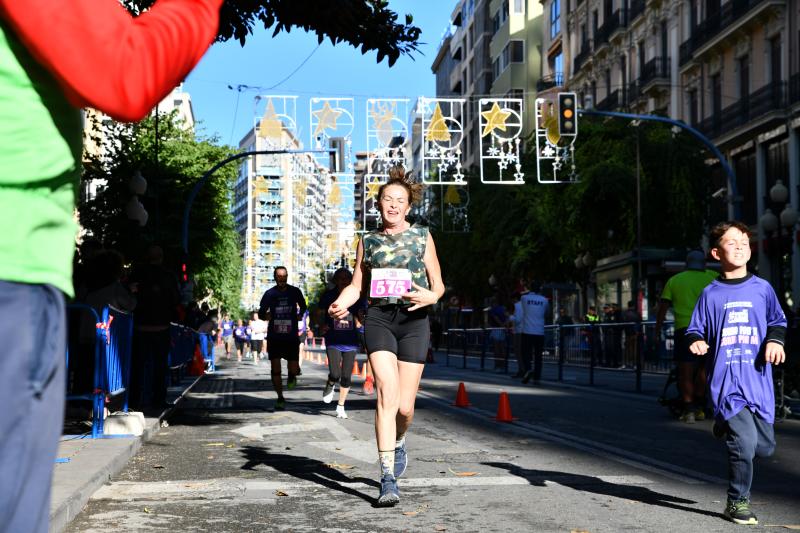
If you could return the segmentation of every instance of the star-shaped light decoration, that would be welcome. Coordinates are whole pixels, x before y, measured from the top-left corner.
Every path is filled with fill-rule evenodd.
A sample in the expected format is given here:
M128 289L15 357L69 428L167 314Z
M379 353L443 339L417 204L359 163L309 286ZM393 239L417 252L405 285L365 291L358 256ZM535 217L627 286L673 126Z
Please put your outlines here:
M426 132L425 139L429 141L450 141L450 132L445 121L440 105L437 103L434 109L428 131Z
M259 126L259 136L263 138L272 139L280 139L283 126L281 121L277 117L271 97L268 101L264 115L261 120Z
M376 104L370 112L373 122L373 129L377 132L376 136L385 147L389 145L394 134L392 122L394 118L394 106L386 104Z
M316 136L325 129L337 129L336 120L342 113L341 111L337 111L333 109L328 101L325 101L322 109L313 112L312 114L317 117L318 123L314 132L313 135Z
M481 112L481 114L487 121L482 132L482 136L486 136L496 129L502 131L506 131L507 126L505 121L513 114L509 111L503 111L499 106L497 102L494 102L490 110Z

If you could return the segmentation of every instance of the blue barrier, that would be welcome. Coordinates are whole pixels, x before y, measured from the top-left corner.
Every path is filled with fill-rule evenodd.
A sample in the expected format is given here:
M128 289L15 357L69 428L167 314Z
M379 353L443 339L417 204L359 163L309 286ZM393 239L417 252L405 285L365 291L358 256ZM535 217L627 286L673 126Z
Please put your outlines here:
M207 369L210 373L215 371L214 350L214 342L212 334L208 333L197 333L200 347L204 360L207 364Z
M170 328L171 343L168 358L169 367L173 372L177 373L178 379L182 378L182 373L191 362L194 354L194 349L196 341L196 332L189 328L179 324L171 323Z
M105 403L107 397L124 394L123 403L123 411L128 411L128 389L130 374L132 350L133 316L129 313L105 306L100 316L93 307L82 304L69 304L67 310L88 313L95 323L95 332L92 346L94 369L92 390L88 393L67 395L67 400L88 400L92 402L92 438L97 438L103 435ZM69 367L69 342L66 356L68 369ZM70 327L70 332L79 330Z

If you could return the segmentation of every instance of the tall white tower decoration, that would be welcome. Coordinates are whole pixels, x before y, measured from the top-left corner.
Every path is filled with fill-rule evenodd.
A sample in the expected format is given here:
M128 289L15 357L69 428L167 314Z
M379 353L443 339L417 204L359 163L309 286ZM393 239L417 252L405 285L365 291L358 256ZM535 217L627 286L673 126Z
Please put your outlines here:
M522 117L523 99L503 98L483 98L479 100L480 154L480 170L481 182L489 184L518 185L524 184L524 175L521 164L521 136L523 128ZM489 168L494 166L497 168L497 178L491 178L486 175Z
M465 183L461 159L464 134L463 124L465 99L427 98L419 98L419 112L422 118L423 182L427 184L445 185L454 183L458 184Z
M408 118L409 112L409 99L384 98L382 99L368 99L366 104L367 162L367 170L363 176L362 222L361 231L367 231L377 226L380 217L377 205L377 192L380 186L388 180L390 167L399 166L409 169L409 156L406 142L409 136Z

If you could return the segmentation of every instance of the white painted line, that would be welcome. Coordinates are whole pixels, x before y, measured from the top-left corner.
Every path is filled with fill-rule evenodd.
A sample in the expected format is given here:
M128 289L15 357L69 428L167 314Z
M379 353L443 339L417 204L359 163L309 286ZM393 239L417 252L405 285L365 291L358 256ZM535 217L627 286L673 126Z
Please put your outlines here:
M516 431L527 434L540 439L561 444L630 466L688 484L697 484L710 483L720 485L728 485L727 480L687 469L633 452L588 439L584 436L577 436L540 426L523 422L514 422L511 426ZM449 410L486 420L495 417L494 413L475 407L471 407L466 409L453 406L450 401L445 400L429 392L419 391L418 395L436 403Z

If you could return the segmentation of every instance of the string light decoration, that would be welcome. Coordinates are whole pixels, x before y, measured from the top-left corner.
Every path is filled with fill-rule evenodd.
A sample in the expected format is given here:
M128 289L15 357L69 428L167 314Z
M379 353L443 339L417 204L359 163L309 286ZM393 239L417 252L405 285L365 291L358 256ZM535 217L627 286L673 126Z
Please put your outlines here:
M521 137L523 129L522 115L523 103L522 99L504 98L484 98L479 101L479 125L481 132L479 141L480 157L480 172L481 182L486 184L519 185L524 184L524 174L522 168L520 156L521 152ZM497 168L497 179L489 179L487 170L493 166Z

